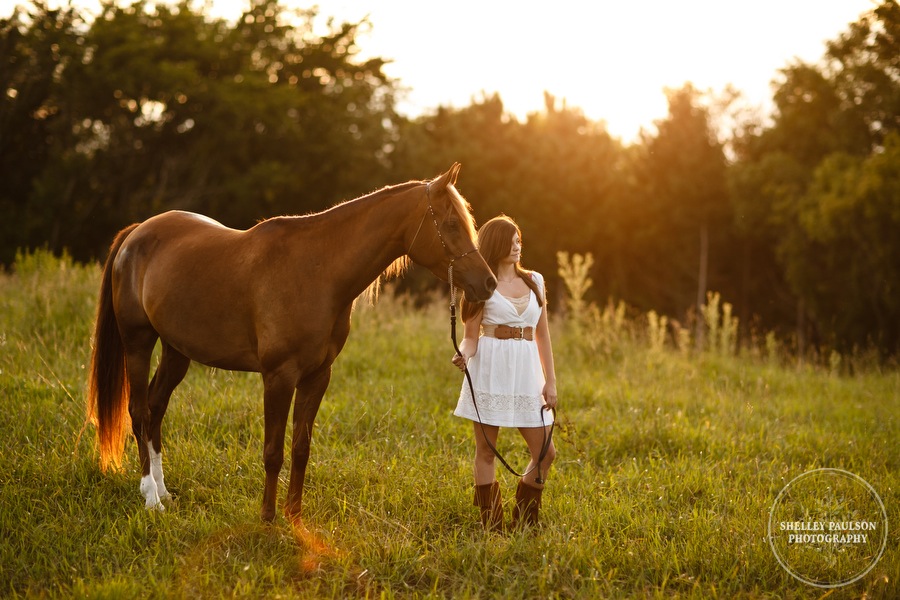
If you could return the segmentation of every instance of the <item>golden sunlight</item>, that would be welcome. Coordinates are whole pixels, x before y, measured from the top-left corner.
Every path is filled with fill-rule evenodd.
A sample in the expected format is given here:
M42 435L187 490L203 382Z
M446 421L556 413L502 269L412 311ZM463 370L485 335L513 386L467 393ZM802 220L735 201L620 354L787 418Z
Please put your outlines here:
M815 63L824 55L826 41L834 39L864 12L875 7L875 0L844 0L835 3L818 0L759 0L753 3L694 0L602 1L560 0L550 3L534 0L507 1L457 0L450 5L410 1L375 2L358 0L281 0L287 8L319 7L321 31L330 16L337 22L357 22L367 17L372 25L356 37L362 58L377 56L393 61L384 70L407 90L398 110L412 116L434 110L438 105L462 107L487 94L499 93L507 110L520 119L544 108L544 90L595 121L604 121L611 133L627 141L634 139L641 127L649 128L668 111L664 88L679 88L689 81L698 89L720 93L730 84L741 92L749 105L766 109L771 99L771 82L788 63L797 59ZM211 16L235 20L250 3L246 0L199 0ZM73 0L75 4L96 12L99 0ZM17 0L0 0L0 15L9 14Z
M678 88L690 81L697 88L721 93L729 84L743 92L748 103L761 108L771 100L771 82L793 58L817 62L825 52L825 40L834 39L864 12L874 7L872 0L851 0L823 3L818 0L761 0L753 4L704 0L673 2L666 0L585 2L578 0L499 2L464 0L441 6L418 2L371 2L328 0L320 2L322 14L353 22L369 16L373 30L359 39L363 56L380 56L394 60L385 70L410 90L400 110L416 115L441 105L464 106L485 94L499 93L507 110L520 118L543 109L544 90L582 110L591 120L603 120L612 134L627 140L634 139L641 127L649 127L668 113L664 88Z

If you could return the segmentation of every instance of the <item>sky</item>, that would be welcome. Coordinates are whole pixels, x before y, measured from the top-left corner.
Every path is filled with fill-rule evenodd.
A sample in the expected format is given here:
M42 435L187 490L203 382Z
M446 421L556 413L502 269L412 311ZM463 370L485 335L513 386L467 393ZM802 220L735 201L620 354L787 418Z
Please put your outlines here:
M873 0L455 0L436 2L423 0L282 0L283 6L307 8L317 3L322 17L333 16L338 21L358 22L367 16L372 26L357 37L361 58L376 56L391 60L385 72L407 90L397 109L411 117L432 111L438 106L464 107L486 94L499 93L506 110L521 119L544 108L544 90L581 111L591 120L604 122L611 134L626 141L634 140L641 128L649 128L668 113L664 88L678 88L690 81L698 90L721 93L728 84L741 91L747 104L765 113L771 108L772 84L779 70L797 59L815 64L824 54L826 41L835 39L877 3ZM206 0L211 15L232 19L241 14L245 0ZM0 0L0 15L9 15L16 0ZM89 9L98 5L97 0L75 0Z

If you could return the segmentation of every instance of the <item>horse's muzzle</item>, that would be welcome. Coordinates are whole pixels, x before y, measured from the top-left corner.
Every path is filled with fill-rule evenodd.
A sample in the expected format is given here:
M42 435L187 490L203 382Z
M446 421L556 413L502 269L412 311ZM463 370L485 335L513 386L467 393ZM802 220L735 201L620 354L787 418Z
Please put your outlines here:
M497 279L492 275L488 275L481 286L477 286L465 285L465 291L466 297L472 299L476 302L483 302L490 298L497 286Z

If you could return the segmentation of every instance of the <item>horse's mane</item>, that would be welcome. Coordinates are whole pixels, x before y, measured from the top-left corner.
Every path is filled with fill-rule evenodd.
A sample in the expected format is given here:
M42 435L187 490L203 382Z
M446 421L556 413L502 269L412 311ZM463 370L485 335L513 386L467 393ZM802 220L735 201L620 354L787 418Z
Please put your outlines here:
M324 210L285 218L295 223L305 222L311 225L320 219L325 218L350 205L360 203L375 202L387 195L393 195L421 185L428 185L431 181L420 181L412 180L404 183L386 186L365 195L352 199L340 202ZM404 254L389 265L363 292L360 297L364 298L369 304L374 304L377 300L383 283L403 276L410 267L411 261L408 255ZM472 239L476 239L476 228L471 206L452 184L446 187L451 203ZM275 217L259 222L258 226L277 222L286 217ZM431 223L423 223L424 227Z
M447 188L451 201L455 206L461 219L467 228L471 240L477 240L476 225L470 203L459 193L455 186L451 184Z

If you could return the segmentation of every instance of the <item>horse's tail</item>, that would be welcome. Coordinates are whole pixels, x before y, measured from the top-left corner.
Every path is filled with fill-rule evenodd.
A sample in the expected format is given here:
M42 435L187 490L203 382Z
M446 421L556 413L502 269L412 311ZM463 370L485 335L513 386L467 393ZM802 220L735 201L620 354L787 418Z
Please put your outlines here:
M120 468L124 450L125 430L131 419L127 410L130 392L126 371L125 351L113 306L112 274L114 261L121 246L127 237L138 225L134 224L119 232L112 245L103 269L93 341L93 348L89 376L87 399L88 419L97 426L101 469L104 473L112 465L114 469Z

